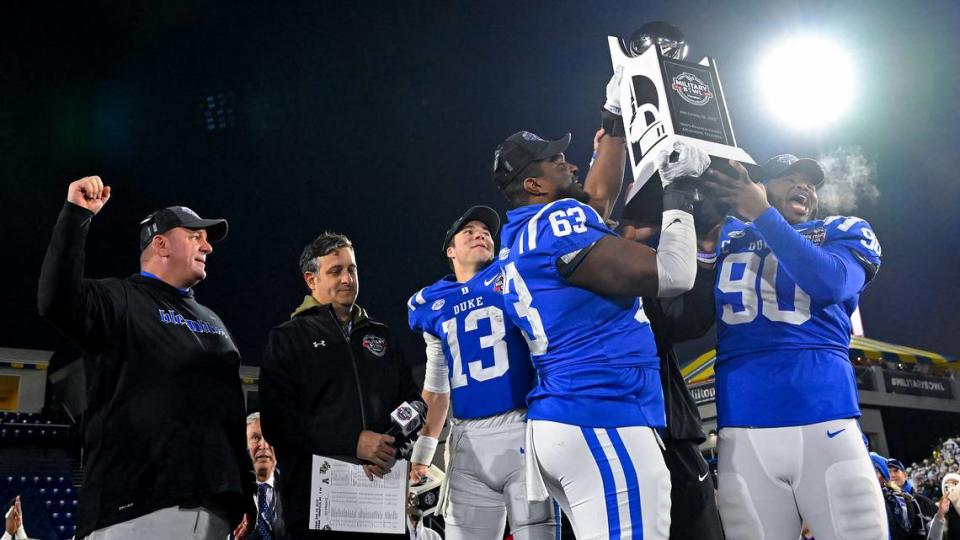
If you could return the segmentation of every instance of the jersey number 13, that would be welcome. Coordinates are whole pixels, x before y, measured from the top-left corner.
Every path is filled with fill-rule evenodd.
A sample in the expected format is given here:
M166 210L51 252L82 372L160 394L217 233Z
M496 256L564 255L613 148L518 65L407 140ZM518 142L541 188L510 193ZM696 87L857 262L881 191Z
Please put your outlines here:
M477 332L479 320L484 319L489 320L491 333L480 337L480 348L493 348L494 365L483 368L481 360L470 361L467 365L470 375L474 380L482 382L502 376L509 370L508 344L504 341L505 329L502 310L494 306L488 306L470 311L464 320L464 332ZM450 382L451 389L466 386L469 378L463 368L463 362L460 349L458 336L457 319L453 317L442 323L447 342L453 361L453 365Z

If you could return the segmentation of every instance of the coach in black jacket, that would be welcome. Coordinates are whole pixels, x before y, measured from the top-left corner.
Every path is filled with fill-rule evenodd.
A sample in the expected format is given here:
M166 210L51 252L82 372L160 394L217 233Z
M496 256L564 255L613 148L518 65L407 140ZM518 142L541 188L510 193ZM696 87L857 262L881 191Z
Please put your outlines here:
M358 291L357 267L352 243L343 235L324 233L306 246L300 260L300 266L310 293L287 321L271 330L261 368L260 393L264 435L273 445L284 472L284 481L280 488L289 535L291 539L349 537L353 534L310 531L308 523L312 454L362 462L368 476L385 474L393 464L393 439L385 434L390 425L389 415L401 402L417 399L418 391L400 350L386 326L370 319L364 310L355 304ZM358 535L363 538L372 538L377 535Z
M40 272L38 299L40 313L92 357L93 370L87 372L89 397L84 422L84 439L86 475L79 497L77 538L115 539L196 538L222 539L246 512L253 516L253 483L244 442L244 404L238 372L240 357L229 333L216 314L195 300L192 287L206 277L206 258L212 250L211 244L227 234L225 220L204 220L185 207L172 207L156 212L143 221L140 233L140 273L125 279L84 279L84 246L92 221L110 198L110 188L94 175L71 183Z

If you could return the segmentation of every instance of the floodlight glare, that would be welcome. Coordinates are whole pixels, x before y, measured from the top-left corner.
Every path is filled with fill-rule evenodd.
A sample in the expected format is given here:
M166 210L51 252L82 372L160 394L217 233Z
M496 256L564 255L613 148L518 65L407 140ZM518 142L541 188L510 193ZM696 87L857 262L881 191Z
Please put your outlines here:
M819 37L795 38L774 48L762 62L759 70L760 86L770 109L785 122L795 127L806 129L823 127L837 120L845 111L853 98L854 76L853 65L845 50L835 43Z

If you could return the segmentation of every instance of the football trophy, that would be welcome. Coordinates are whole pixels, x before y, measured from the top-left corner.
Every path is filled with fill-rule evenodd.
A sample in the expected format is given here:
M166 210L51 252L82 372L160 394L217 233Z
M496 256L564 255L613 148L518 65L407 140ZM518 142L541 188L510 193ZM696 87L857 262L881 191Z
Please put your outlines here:
M675 141L698 147L711 156L712 166L736 176L726 161L731 158L744 164L755 178L756 163L745 151L737 146L715 61L707 56L698 64L686 62L687 44L680 30L666 22L652 22L640 27L627 42L615 36L607 36L613 67L622 66L621 107L633 180L633 184L626 196L625 218L634 213L630 203L648 180L657 174L657 158L661 149L672 148Z

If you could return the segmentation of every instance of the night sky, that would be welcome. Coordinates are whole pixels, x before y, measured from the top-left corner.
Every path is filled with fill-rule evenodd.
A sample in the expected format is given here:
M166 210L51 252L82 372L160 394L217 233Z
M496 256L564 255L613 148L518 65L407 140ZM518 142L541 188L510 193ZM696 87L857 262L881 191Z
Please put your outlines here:
M78 352L36 315L36 282L46 245L70 180L97 173L114 189L114 197L95 220L87 250L87 277L125 276L137 271L137 222L154 209L176 204L188 205L205 217L228 217L231 232L208 259L209 278L196 288L198 299L218 312L235 338L247 364L258 364L269 328L285 320L306 291L296 264L303 245L324 229L346 232L355 243L360 270L360 303L402 337L412 359L422 355L418 341L406 328L405 298L447 272L440 246L446 228L467 206L482 203L506 210L488 175L495 146L521 128L552 137L570 131L575 135L567 159L585 166L611 69L605 36L627 36L645 21L668 20L683 29L691 46L690 61L708 55L716 57L739 144L759 161L784 151L804 156L856 147L876 165L877 201L865 201L855 213L871 222L883 246L883 266L861 301L867 336L959 356L960 180L955 163L960 143L960 71L956 67L960 5L954 2L382 2L317 2L284 5L270 2L133 2L25 2L6 4L0 20L0 162L4 296L0 346L56 350L55 365L73 359ZM801 31L821 32L842 41L858 66L859 95L846 118L819 132L796 132L778 124L759 99L756 68L763 53L784 36ZM207 97L216 104L208 126Z

